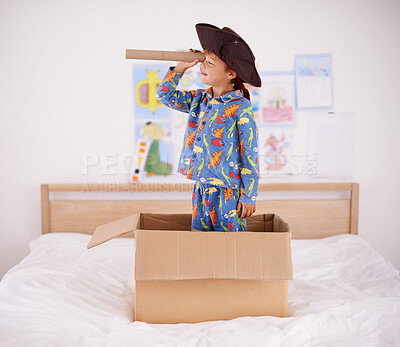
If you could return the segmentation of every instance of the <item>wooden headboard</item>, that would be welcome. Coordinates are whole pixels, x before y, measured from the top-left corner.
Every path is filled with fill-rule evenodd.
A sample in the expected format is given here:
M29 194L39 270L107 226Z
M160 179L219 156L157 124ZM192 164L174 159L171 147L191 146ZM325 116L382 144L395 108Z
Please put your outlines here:
M75 232L92 234L96 226L139 212L184 213L191 213L191 194L194 184L163 184L109 184L41 184L42 228L42 233L63 232ZM306 193L307 198L293 199L284 199L280 197L267 200L257 200L257 213L276 213L289 223L295 239L327 237L338 234L358 234L358 217L359 183L269 183L267 184L259 184L259 194L266 192L277 195L298 192ZM64 200L51 199L51 192L78 192L89 195L94 192L124 194L125 192L135 196L135 199L127 200L90 200L86 199ZM309 196L322 192L344 192L347 197L336 199L320 199ZM138 200L137 196L143 196L143 192L162 192L163 200ZM171 192L184 192L185 200L175 200L168 199Z

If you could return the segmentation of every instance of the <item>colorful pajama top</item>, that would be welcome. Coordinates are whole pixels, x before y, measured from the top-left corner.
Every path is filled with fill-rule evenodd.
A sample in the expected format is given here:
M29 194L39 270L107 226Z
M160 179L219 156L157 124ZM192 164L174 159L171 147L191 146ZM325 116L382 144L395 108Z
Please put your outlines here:
M258 162L258 132L253 113L251 104L238 89L219 97L212 98L212 88L187 91L180 91L176 89L179 81L184 74L173 71L172 65L158 88L156 94L157 99L166 106L189 114L183 145L178 167L178 172L185 176L189 179L223 187L238 189L242 191L240 202L254 205L258 192L259 171Z

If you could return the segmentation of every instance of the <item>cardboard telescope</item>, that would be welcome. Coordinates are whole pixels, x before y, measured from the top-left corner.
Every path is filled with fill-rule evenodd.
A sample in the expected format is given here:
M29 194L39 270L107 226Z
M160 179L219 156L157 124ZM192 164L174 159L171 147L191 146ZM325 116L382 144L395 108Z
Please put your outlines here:
M198 60L202 63L205 59L205 55L203 53L199 53L174 51L166 51L146 50L126 49L126 59L152 60L173 61L180 61L191 62L196 59L200 59Z

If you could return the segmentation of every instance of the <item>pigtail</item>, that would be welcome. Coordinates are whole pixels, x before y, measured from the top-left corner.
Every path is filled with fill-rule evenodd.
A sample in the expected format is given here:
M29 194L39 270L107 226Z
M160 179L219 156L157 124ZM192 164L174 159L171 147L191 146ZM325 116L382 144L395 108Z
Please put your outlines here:
M233 86L234 90L241 90L243 94L244 97L250 101L250 94L248 90L244 85L243 81L240 76L236 73L237 77L233 80ZM233 72L234 71L225 61L220 58L225 64L226 66L226 71L229 71L230 68Z
M250 101L250 94L248 90L245 86L242 79L237 75L237 76L234 82L234 89L237 90L241 90L243 94L244 97Z

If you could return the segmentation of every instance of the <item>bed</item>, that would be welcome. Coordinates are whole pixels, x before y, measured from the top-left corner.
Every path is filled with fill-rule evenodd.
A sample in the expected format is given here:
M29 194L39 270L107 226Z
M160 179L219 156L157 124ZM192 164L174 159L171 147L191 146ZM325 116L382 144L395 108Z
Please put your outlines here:
M149 324L133 320L134 300L133 262L134 238L117 238L89 250L86 247L96 226L137 212L190 212L190 185L184 184L113 184L42 184L42 235L30 242L30 254L6 273L0 284L0 346L255 346L400 346L400 276L398 271L370 245L358 235L358 183L275 183L259 185L260 196L265 199L257 203L257 213L273 211L289 222L293 232L292 247L294 277L289 286L289 314L288 318L264 317L242 317L227 321L216 321L192 324Z

